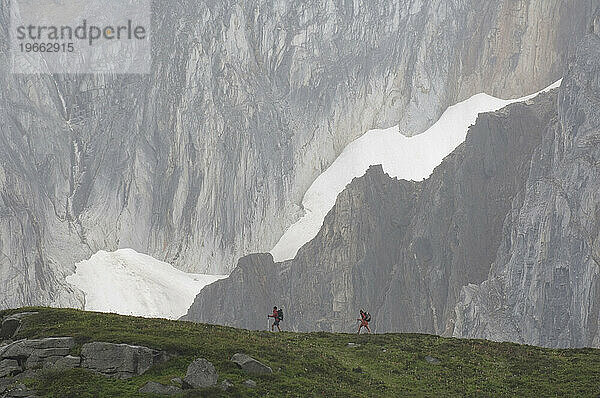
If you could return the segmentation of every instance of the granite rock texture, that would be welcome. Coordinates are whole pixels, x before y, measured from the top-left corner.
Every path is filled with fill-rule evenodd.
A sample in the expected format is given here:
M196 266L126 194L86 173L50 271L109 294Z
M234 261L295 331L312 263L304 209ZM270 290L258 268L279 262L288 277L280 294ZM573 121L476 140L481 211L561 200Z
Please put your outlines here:
M263 375L272 373L272 369L268 366L253 358L245 354L237 353L232 356L231 361L235 363L243 370L248 373L252 375Z
M399 124L401 132L410 136L427 128L446 107L479 92L508 97L534 92L561 77L575 42L590 30L592 11L599 0L406 0L212 1L154 2L153 21L169 33L154 36L152 72L148 75L11 75L8 50L8 0L1 0L0 11L0 113L0 308L29 305L84 306L84 297L64 281L77 263L100 250L132 248L189 271L216 273L230 272L241 255L271 249L286 228L303 212L299 205L306 189L351 140L370 128Z
M81 367L108 376L123 379L130 378L144 373L153 366L167 361L167 354L162 351L158 351L147 347L101 342L84 343L81 348Z
M563 82L558 101L558 117L552 121L540 147L535 153L525 187L512 201L511 209L504 222L502 243L495 257L489 274L483 283L465 286L456 307L456 326L453 335L463 337L478 337L554 347L600 346L600 112L600 38L597 30L593 30L578 47Z
M214 386L217 384L218 374L212 363L203 358L197 358L188 367L183 382L183 388L205 388Z
M295 259L275 264L270 254L256 254L242 258L229 278L215 282L201 290L185 319L256 329L264 329L266 315L273 304L283 308L287 316L281 326L289 330L309 331L318 330L356 332L356 319L361 308L369 311L373 318L371 324L376 332L404 331L452 335L453 331L454 307L463 286L484 281L503 238L503 223L514 197L524 189L534 153L541 143L549 121L556 117L558 91L554 90L529 102L513 104L495 113L482 114L470 129L466 141L441 163L429 179L419 183L389 178L379 166L372 166L363 177L354 179L340 195L316 237L300 249Z

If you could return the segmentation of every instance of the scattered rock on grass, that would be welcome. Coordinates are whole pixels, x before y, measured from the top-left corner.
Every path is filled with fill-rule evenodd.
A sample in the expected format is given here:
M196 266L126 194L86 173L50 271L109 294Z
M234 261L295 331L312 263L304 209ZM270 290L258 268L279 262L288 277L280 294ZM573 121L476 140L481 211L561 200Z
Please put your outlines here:
M166 361L167 357L165 352L152 349L142 346L136 346L124 344L117 344L101 342L93 342L84 344L81 349L82 367L111 377L115 377L123 379L143 374L153 366Z
M180 388L172 385L168 386L161 384L156 382L150 381L140 388L138 392L144 393L148 393L162 395L175 395L183 393L183 390Z
M439 364L440 362L440 360L434 357L430 356L426 356L425 359L428 362L432 364Z
M12 387L8 388L4 396L4 397L11 398L32 398L36 396L34 391L31 390L27 388L24 384L20 383Z
M257 383L254 381L250 379L249 379L245 381L244 382L243 384L247 387L251 388L255 388L257 387Z
M37 312L24 312L6 316L2 321L0 328L0 340L10 339L14 337L18 331L22 323L21 319L25 317L30 315L37 314Z
M272 373L272 369L255 359L247 355L240 353L235 353L231 359L231 361L237 364L240 368L249 373L253 375L263 375Z
M347 344L347 347L354 348L354 347L358 347L361 345L356 343L350 342Z
M0 329L0 340L10 339L14 336L21 325L21 321L19 319L11 318L6 318L2 323Z
M220 386L221 390L225 391L229 391L230 389L234 387L234 384L230 381L227 379L226 379L222 381Z
M75 343L72 337L60 337L56 338L33 339L29 340L25 339L16 341L4 347L0 350L0 358L22 359L26 359L33 354L43 357L67 355Z
M186 375L183 381L183 388L202 388L214 386L217 384L218 375L212 363L203 358L198 358L188 366Z
M63 361L64 357L68 356L70 349L66 348L52 348L48 349L35 349L27 359L25 363L25 368L28 369L40 368L44 367L49 367L55 363ZM79 358L77 358L77 366L79 366Z

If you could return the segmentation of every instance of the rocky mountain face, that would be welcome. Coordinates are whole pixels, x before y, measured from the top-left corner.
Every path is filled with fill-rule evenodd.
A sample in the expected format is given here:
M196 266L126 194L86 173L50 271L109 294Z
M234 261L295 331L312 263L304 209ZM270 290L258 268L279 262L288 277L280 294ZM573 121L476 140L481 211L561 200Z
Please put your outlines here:
M286 227L299 217L301 195L349 141L368 129L400 123L402 133L416 134L433 122L446 107L480 91L505 97L534 92L560 77L574 42L584 35L596 1L564 0L418 0L240 1L197 1L153 2L153 27L167 33L153 35L153 66L150 75L11 75L8 49L9 1L3 0L0 4L0 308L36 304L82 306L83 297L64 282L76 263L100 250L131 248L189 271L217 274L230 271L239 255L271 249Z
M600 112L600 29L598 16L590 34L578 47L562 85L558 103L558 114L543 137L542 144L535 152L525 187L512 201L510 210L504 222L502 243L496 254L489 274L484 282L466 287L462 290L456 310L455 336L473 336L557 347L600 346Z
M410 331L509 341L554 347L600 346L600 113L600 30L597 15L589 33L577 47L559 90L544 94L529 102L511 105L496 113L481 114L464 143L437 168L429 179L420 183L393 180L385 175L380 167L372 167L365 176L354 180L341 194L318 235L301 249L294 260L276 264L268 254L244 257L230 277L207 287L198 295L186 318L257 329L264 328L264 313L274 304L284 307L287 315L284 326L294 330L353 331L358 308L370 309L376 332Z
M358 308L368 309L373 316L374 329L379 332L402 331L451 334L453 330L454 307L463 286L484 281L503 238L503 223L513 198L524 189L534 153L540 146L549 121L557 117L556 90L525 103L513 104L498 112L481 115L469 131L466 141L436 169L429 179L418 183L392 179L378 166L372 166L364 176L356 179L339 195L336 204L326 217L323 227L315 238L300 249L295 259L275 264L269 254L250 255L241 259L230 277L205 287L196 298L186 317L191 320L256 329L264 328L266 311L274 305L282 306L286 313L285 328L297 330L355 331Z

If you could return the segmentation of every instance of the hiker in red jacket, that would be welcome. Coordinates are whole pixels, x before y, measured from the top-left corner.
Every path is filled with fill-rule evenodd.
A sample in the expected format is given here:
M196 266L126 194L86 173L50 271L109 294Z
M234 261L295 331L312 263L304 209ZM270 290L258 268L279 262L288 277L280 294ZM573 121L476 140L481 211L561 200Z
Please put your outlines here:
M283 313L282 310L278 310L276 306L274 306L273 309L273 313L270 315L268 315L269 319L270 317L274 318L274 322L271 326L271 330L274 331L274 327L277 326L278 331L281 332L281 328L280 328L279 324L283 317Z
M369 327L369 323L371 319L371 317L369 313L362 310L360 310L360 316L362 317L356 320L361 322L358 328L358 334L360 334L360 331L363 326L367 329L368 333L372 333Z

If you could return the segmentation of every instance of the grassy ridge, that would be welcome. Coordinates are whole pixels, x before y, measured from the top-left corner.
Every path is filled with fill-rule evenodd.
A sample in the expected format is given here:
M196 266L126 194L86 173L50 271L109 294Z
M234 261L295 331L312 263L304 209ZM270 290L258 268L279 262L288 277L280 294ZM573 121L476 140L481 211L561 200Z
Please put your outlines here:
M600 396L600 349L555 350L507 343L496 343L480 340L466 340L415 334L356 335L323 333L277 333L248 331L224 327L158 319L149 319L66 309L26 308L40 313L26 318L17 338L35 338L59 336L74 336L78 344L95 341L136 344L164 350L177 356L167 363L152 369L144 375L128 380L116 380L93 374L80 369L57 373L47 373L40 381L28 381L46 397L139 397L138 389L149 380L169 384L172 377L183 377L188 364L196 357L204 357L213 363L219 373L219 383L226 377L237 386L232 392L224 393L217 388L191 393L186 396L308 397L313 396L341 397L430 396ZM244 352L273 367L273 375L252 378L259 385L253 390L240 384L249 377L228 360L235 352ZM439 358L440 364L431 364L424 359L428 355ZM1 316L22 310L0 311ZM350 341L361 345L356 347L346 347Z

